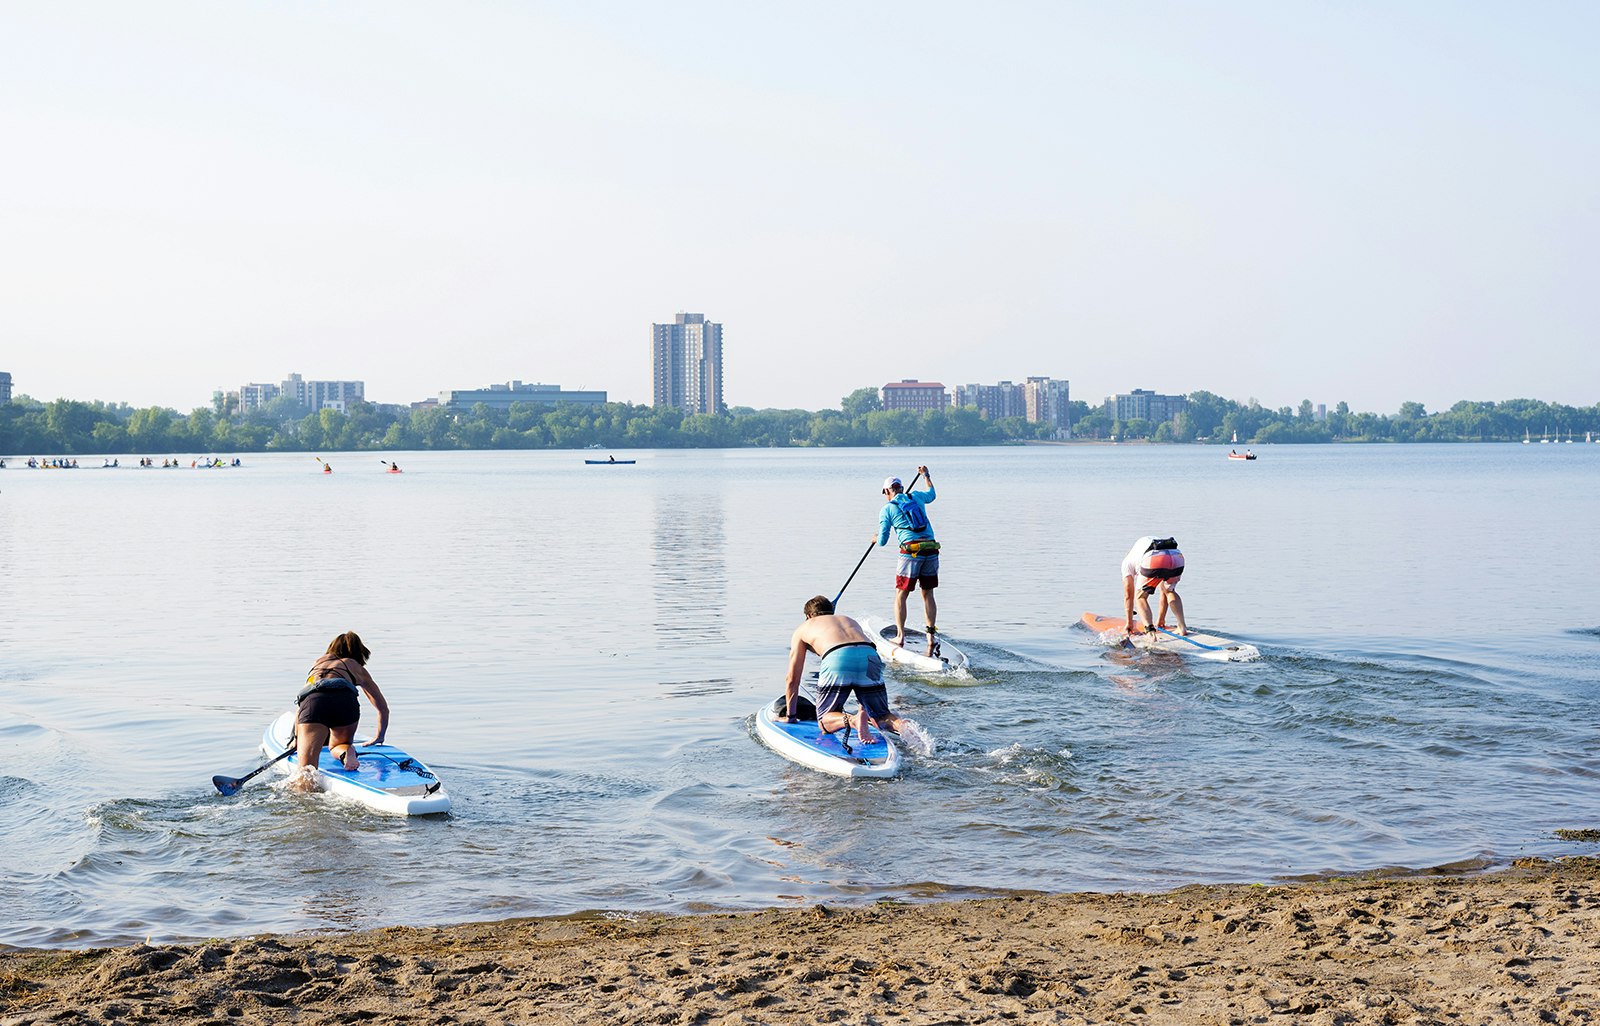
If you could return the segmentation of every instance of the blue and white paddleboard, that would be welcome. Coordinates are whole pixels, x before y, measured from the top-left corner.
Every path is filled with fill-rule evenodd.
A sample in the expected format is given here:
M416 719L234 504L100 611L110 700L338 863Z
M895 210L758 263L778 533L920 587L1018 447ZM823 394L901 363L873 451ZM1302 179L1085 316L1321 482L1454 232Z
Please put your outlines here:
M897 747L881 729L874 732L877 736L873 744L863 746L856 740L844 741L845 730L823 735L815 719L786 724L776 716L773 703L765 703L756 714L757 735L768 747L789 760L822 772L843 777L889 778L900 773L901 756Z
M359 764L356 772L347 771L325 746L319 757L318 766L327 792L353 799L379 812L408 816L437 814L449 811L451 800L440 779L421 761L391 744L370 745L358 741L356 747ZM262 751L269 757L278 756L294 742L296 710L291 708L270 724L262 739ZM298 755L293 754L276 765L280 773L289 775L299 771Z

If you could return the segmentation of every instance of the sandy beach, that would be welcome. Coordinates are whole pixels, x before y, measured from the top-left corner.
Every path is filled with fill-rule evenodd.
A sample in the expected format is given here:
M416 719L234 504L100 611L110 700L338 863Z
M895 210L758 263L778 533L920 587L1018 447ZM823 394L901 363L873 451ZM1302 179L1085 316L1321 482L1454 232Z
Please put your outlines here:
M1600 1020L1600 860L1576 858L1554 863L1534 859L1494 874L1342 880L1281 886L1202 886L1165 893L1022 896L926 905L822 906L731 914L516 920L438 928L391 928L351 934L258 937L191 944L61 951L0 951L0 1023L256 1023L372 1021L424 1024L491 1023L1059 1023L1308 1024L1587 1023Z

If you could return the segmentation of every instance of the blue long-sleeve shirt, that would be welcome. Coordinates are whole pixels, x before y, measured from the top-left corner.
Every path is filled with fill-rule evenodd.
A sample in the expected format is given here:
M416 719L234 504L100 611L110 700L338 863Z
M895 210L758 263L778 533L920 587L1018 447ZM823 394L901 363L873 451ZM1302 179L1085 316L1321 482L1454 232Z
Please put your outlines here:
M911 529L908 517L900 508L898 503L892 501L885 504L880 514L878 545L883 546L889 539L891 528L896 532L900 545L910 540L924 541L935 539L930 520L928 528L920 532ZM936 490L931 485L926 491L914 491L906 494L906 498L924 507L936 499ZM925 507L922 514L927 518Z

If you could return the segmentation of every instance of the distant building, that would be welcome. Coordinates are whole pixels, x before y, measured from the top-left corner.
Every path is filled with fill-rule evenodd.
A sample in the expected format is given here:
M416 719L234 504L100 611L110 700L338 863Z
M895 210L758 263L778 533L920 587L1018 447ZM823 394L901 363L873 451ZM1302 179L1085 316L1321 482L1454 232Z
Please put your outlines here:
M1041 376L1028 377L1023 387L1026 420L1032 423L1043 423L1051 425L1055 430L1058 438L1070 438L1070 392L1069 381Z
M291 373L281 384L253 383L242 385L237 394L239 408L243 413L261 409L281 395L290 396L301 409L314 411L326 408L346 411L349 403L364 401L364 381L305 380L299 373Z
M880 391L883 410L910 410L914 411L943 410L948 407L948 398L944 384L936 382L922 382L915 379L904 379L899 382L886 383Z
M508 410L514 403L535 403L542 404L573 403L597 405L607 402L607 393L603 391L567 391L557 385L545 384L525 384L518 379L502 384L492 384L480 389L441 391L436 405L452 411L469 411L479 402L493 409Z
M1003 418L1024 416L1026 409L1024 387L1008 381L1002 381L994 385L971 384L958 386L954 389L954 405L961 407L975 407L985 419L995 420Z
M1158 423L1171 420L1186 408L1188 402L1187 397L1179 395L1162 395L1149 390L1136 389L1129 393L1114 395L1105 402L1106 414L1116 420L1124 421L1140 419Z
M10 372L0 372L0 404L7 404L11 402L12 398L12 378Z
M722 324L707 321L702 313L678 313L673 324L652 324L653 406L679 409L689 413L720 414L726 412L723 393L723 367Z
M969 384L955 388L955 406L976 407L982 416L991 420L1009 417L1020 417L1034 423L1044 422L1055 426L1058 438L1068 437L1070 432L1069 381L1040 376L1030 376L1020 385L1005 380L993 385Z

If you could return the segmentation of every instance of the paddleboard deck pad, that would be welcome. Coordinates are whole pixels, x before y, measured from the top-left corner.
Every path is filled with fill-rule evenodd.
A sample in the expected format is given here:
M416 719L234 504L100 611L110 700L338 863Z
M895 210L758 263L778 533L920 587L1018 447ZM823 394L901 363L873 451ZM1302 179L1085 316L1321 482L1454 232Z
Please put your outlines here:
M325 791L355 800L379 812L407 816L439 814L450 810L451 800L441 780L421 761L391 744L369 745L358 741L356 747L359 765L355 771L350 771L324 747L317 761ZM262 751L269 758L281 754L294 740L296 710L292 708L272 722L263 735ZM282 775L288 776L299 770L298 755L291 755L275 766Z
M888 778L899 775L902 757L897 747L881 729L875 730L874 744L861 745L853 730L822 734L815 718L787 724L780 719L785 701L781 695L776 701L763 705L756 715L756 734L769 748L791 761L821 772L843 777Z
M1253 646L1210 634L1194 633L1184 636L1156 631L1129 636L1124 628L1125 621L1120 617L1111 617L1085 612L1080 619L1084 625L1104 638L1113 632L1115 641L1132 645L1143 650L1164 652L1217 661L1244 662L1260 658L1260 651Z
M886 663L902 666L925 673L963 673L968 665L968 656L941 634L939 635L934 655L929 656L926 634L907 626L904 645L893 644L896 630L892 622L885 623L863 617L859 622L874 642L880 656Z

